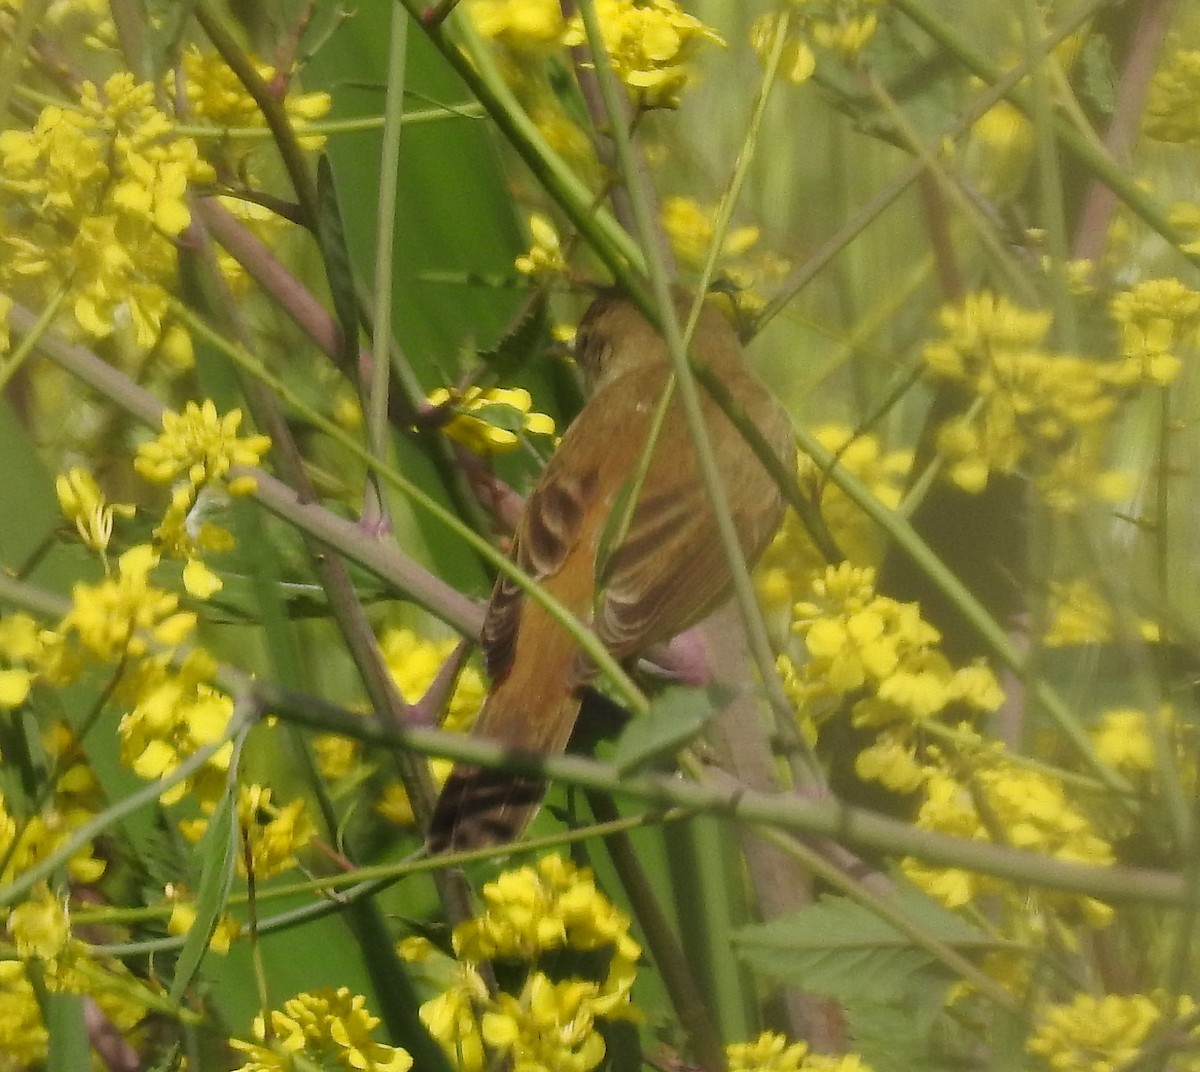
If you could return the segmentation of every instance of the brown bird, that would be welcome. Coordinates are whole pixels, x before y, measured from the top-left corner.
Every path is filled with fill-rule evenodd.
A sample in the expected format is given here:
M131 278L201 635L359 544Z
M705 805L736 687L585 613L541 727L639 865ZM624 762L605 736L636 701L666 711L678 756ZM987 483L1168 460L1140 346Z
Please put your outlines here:
M568 429L529 497L515 532L513 560L577 617L590 626L618 661L627 659L697 623L731 595L731 577L685 416L677 399L670 404L643 483L622 539L607 550L598 582L597 553L615 503L637 469L659 401L670 379L672 365L664 339L628 298L610 290L594 300L578 328L575 352L590 398ZM516 750L558 754L566 748L580 709L582 690L595 671L565 628L506 576L495 587L482 630L482 646L492 686L473 732ZM426 844L432 852L478 848L516 839L537 811L546 787L540 779L460 765L452 772L438 799ZM703 415L744 555L753 564L775 532L784 513L780 491L752 450L705 390L701 389ZM706 302L692 339L691 354L721 380L741 409L788 467L795 466L795 447L787 414L750 369L736 333L718 309ZM677 316L684 323L693 298L680 290L675 297Z

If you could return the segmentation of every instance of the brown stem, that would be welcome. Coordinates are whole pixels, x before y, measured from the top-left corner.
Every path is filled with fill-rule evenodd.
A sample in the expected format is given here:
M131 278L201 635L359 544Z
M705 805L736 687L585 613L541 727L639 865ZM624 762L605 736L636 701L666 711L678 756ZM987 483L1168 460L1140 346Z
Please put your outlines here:
M1146 0L1139 7L1136 25L1120 81L1117 103L1104 139L1105 150L1118 162L1127 162L1136 140L1142 113L1159 53L1170 25L1172 0ZM1099 179L1094 179L1089 186L1077 227L1073 249L1073 258L1093 260L1104 250L1110 224L1118 204L1118 197L1111 187Z

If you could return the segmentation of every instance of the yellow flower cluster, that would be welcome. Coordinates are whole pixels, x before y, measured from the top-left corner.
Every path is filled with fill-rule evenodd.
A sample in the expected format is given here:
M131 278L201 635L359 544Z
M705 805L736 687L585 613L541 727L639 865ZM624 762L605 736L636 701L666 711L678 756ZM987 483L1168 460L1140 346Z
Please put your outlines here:
M1134 1066L1153 1030L1162 1022L1167 999L1164 995L1126 994L1107 994L1100 996L1078 992L1069 1002L1047 1004L1037 1014L1036 1025L1027 1043L1027 1051L1042 1058L1053 1072L1112 1072L1116 1069ZM1164 1066L1180 1072L1196 1072L1200 1067L1200 1030L1195 1025L1196 1004L1191 997L1182 994L1174 1001L1177 1020L1192 1025L1187 1029L1176 1032L1170 1047L1170 1057Z
M238 867L241 874L247 874L246 852L250 857L255 877L260 880L279 874L297 866L297 853L312 840L316 830L306 811L304 800L297 798L281 808L271 800L272 790L260 784L239 786L236 807L244 851L238 855ZM180 825L184 835L195 841L200 839L208 823L204 821Z
M676 106L689 77L686 62L704 40L724 45L721 37L671 0L649 0L641 4L634 0L596 0L596 10L606 50L615 73L633 93L640 106L648 108ZM586 33L580 16L575 15L568 24L562 41L570 48L586 43Z
M154 87L123 71L108 78L102 88L85 81L77 107L45 106L31 130L8 130L0 133L0 219L0 282L14 294L26 294L33 305L44 306L61 288L75 324L87 337L106 338L123 319L131 321L139 347L151 347L160 335L176 264L174 240L191 220L185 197L189 181L212 177L191 139L174 135L170 118L154 106Z
M1053 858L1103 867L1116 862L1110 843L1096 833L1089 819L1070 802L1061 782L1051 775L1019 766L996 748L980 750L969 773L931 765L924 767L922 782L922 801L916 821L918 827L961 838L1004 843ZM1024 912L1014 912L1014 919L1030 913L1026 891L1019 891L998 879L957 868L933 867L912 858L905 858L900 866L909 880L951 908L962 907L989 893L1002 893L1025 905ZM1094 899L1047 895L1047 904L1078 905L1089 925L1103 926L1111 921L1113 912L1109 906Z
M763 294L784 277L791 267L787 260L770 252L750 252L759 241L760 231L755 225L735 227L724 235L716 263L718 273L737 288L737 307L744 313L755 313L765 305ZM682 265L697 271L704 267L715 235L715 210L702 205L691 197L672 196L664 199L661 211L662 225Z
M471 0L466 9L476 29L482 36L518 53L533 54L551 51L560 45L565 27L559 0Z
M0 922L11 939L15 957L0 964L0 1064L20 1060L18 1067L38 1067L45 1061L48 1040L38 999L46 990L90 996L120 1031L130 1030L145 1016L149 994L120 963L96 956L72 935L66 882L57 890L44 881L36 884L26 898L9 909L0 909ZM23 816L9 810L8 801L0 794L0 886L5 885L61 849L70 837L103 808L103 794L71 730L61 723L43 733L41 744L56 773L52 794L41 811ZM91 887L105 872L105 862L94 855L90 844L71 855L64 870L72 888Z
M1173 55L1168 63L1154 76L1145 110L1144 131L1150 137L1163 141L1177 143L1200 142L1200 50L1181 50Z
M128 658L145 655L151 642L173 650L189 636L196 624L196 614L178 610L179 598L173 593L154 587L150 582L150 573L159 564L159 556L150 545L141 544L129 549L119 558L115 574L96 584L77 583L72 594L72 606L62 621L59 632L77 642L87 656L99 662L118 663Z
M381 1021L367 1010L365 998L343 987L300 994L284 1003L282 1010L271 1010L269 1027L261 1013L251 1025L255 1042L231 1038L229 1044L233 1049L247 1056L236 1072L281 1072L301 1068L343 1069L347 1072L408 1072L413 1061L404 1049L376 1042L370 1034Z
M1104 711L1090 735L1098 757L1104 763L1127 774L1152 774L1157 767L1154 748L1147 723L1147 713L1135 708L1114 708ZM1173 707L1165 706L1159 713L1164 729L1172 728L1176 720Z
M789 511L780 530L760 562L756 575L760 597L769 609L790 613L794 604L806 595L815 577L825 568L825 561L797 516ZM859 566L877 566L883 547L880 531L848 496L832 483L807 454L798 453L798 481L808 500L816 504L831 535L849 563ZM911 451L885 451L875 435L857 435L844 425L830 424L815 428L813 435L849 473L865 484L880 503L892 509L900 505L905 477L912 465Z
M729 1072L871 1072L870 1067L856 1054L851 1053L838 1057L811 1053L806 1042L792 1042L781 1034L767 1031L752 1042L731 1044L725 1048Z
M552 221L541 213L532 213L529 218L529 229L532 242L530 249L515 259L514 265L519 273L532 277L550 277L562 275L567 271L567 263L564 257L558 233Z
M79 757L77 747L65 727L50 731L45 742L49 755L58 757L63 769L50 801L40 812L23 816L12 814L4 797L0 794L0 861L4 862L0 875L0 885L6 884L59 850L81 826L93 818L102 805L102 795L92 771ZM75 884L86 885L94 883L103 875L106 866L104 860L97 857L89 843L72 854L66 866L67 875Z
M1174 382L1183 363L1174 351L1181 347L1194 346L1200 329L1200 294L1174 278L1143 281L1115 296L1110 307L1111 317L1122 329L1121 347L1124 361L1117 369L1118 376L1130 387L1145 382L1164 386Z
M77 466L56 478L56 492L62 512L67 521L73 523L85 546L102 553L106 551L113 532L115 515L128 519L134 516L135 508L130 504L108 502L91 474Z
M200 407L191 404L182 417L167 412L161 437L143 446L137 465L148 478L165 481L185 472L187 482L178 490L158 531L158 545L137 544L123 553L101 582L75 584L70 608L54 629L39 628L24 614L0 618L0 656L8 665L0 667L0 705L13 708L25 702L35 682L56 688L73 681L87 665L108 665L115 673L113 696L126 710L118 726L122 761L141 778L158 779L168 776L187 758L225 737L233 710L232 700L211 685L217 664L199 647L173 666L180 646L194 634L197 614L179 609L180 597L151 580L164 551L181 555L229 543L199 525L192 535L190 512L198 492L223 486L233 464L255 464L268 444L265 437L238 438L238 412L220 419L210 401ZM85 543L103 554L111 537L114 514L129 516L133 508L107 503L92 477L77 468L60 477L56 485L65 516L75 523ZM162 802L170 804L194 790L205 813L210 813L223 788L233 746L227 741L199 772L163 791ZM221 584L198 559L190 559L184 570L184 584L192 594L204 599ZM170 527L186 531L186 537L163 538ZM234 480L228 490L245 490L247 482Z
M205 400L201 405L188 401L183 413L163 412L163 432L156 439L140 445L134 467L148 481L166 484L182 474L193 484L198 486L225 478L233 466L256 466L271 443L268 437L257 434L243 439L237 435L243 414L237 408L220 417L212 400ZM254 489L253 480L242 480L230 483L230 494L245 494Z
M265 435L238 436L242 413L237 408L221 417L211 399L199 404L188 402L183 413L163 412L163 431L156 438L140 445L133 468L149 482L166 484L181 476L185 478L173 488L170 504L154 534L160 548L171 557L185 561L184 582L188 592L199 598L208 598L222 587L221 580L202 562L202 553L228 551L233 545L232 533L202 517L207 508L222 503L226 495L236 496L252 493L256 483L251 475L227 479L233 466L256 467L271 444Z
M675 107L689 78L687 62L703 41L723 43L719 35L669 0L597 0L596 9L606 50L614 70L643 108ZM515 54L527 57L547 53L558 47L577 47L588 40L581 17L577 14L564 24L558 3L550 0L476 0L467 8L477 31L486 38L496 41Z
M798 85L808 80L815 73L818 51L831 52L845 60L852 60L858 56L875 34L879 19L878 10L886 0L790 0L786 12L790 32L784 47L781 69L789 80ZM775 12L759 16L752 25L750 39L755 52L765 61L784 13Z
M167 902L171 904L171 912L167 922L167 933L174 936L186 936L195 924L198 915L196 905L189 892L185 888L169 882L164 889L164 896ZM226 954L243 930L241 922L226 912L218 918L208 945L210 951L220 955Z
M596 1020L629 1020L639 1015L629 999L641 950L629 933L630 920L597 890L592 874L552 854L534 865L507 872L483 888L484 913L456 927L452 940L460 966L460 982L421 1007L421 1019L464 1072L478 1072L483 1066L483 1044L510 1057L516 1070L539 1072L549 1069L584 1072L600 1064L606 1049ZM517 993L502 992L493 1003L488 999L475 967L485 961L501 962L508 968L525 970ZM598 977L562 976L562 967L575 954L582 964L601 964ZM478 1026L472 1012L472 1002L483 1010ZM428 947L422 942L415 955L427 955ZM556 965L553 978L546 972Z
M250 143L237 135L239 130L267 130L266 120L254 99L249 95L235 74L218 53L204 51L192 44L183 52L182 63L187 119L222 129L221 148L226 151L231 144L243 149ZM330 94L322 93L286 94L282 101L285 113L298 133L301 147L312 150L321 149L325 140L322 135L302 133L306 124L327 115L331 105ZM277 80L277 71L273 66L256 61L255 66L260 77L269 85ZM166 75L167 90L173 100L177 94L175 71Z
M1049 589L1048 624L1042 642L1048 647L1058 647L1105 643L1112 639L1115 614L1112 607L1085 578L1066 582L1050 581Z
M875 593L875 570L846 563L828 568L812 582L810 600L795 604L793 631L803 637L807 660L796 670L784 655L785 683L802 717L819 723L838 711L846 699L854 699L850 714L855 725L880 729L880 740L858 757L862 777L875 777L893 788L912 788L914 773L895 764L909 749L916 729L954 704L976 711L995 711L1004 700L993 674L981 664L955 669L937 647L941 634L921 618L918 604L905 604Z
M921 355L931 376L961 386L973 401L970 408L942 423L936 445L949 464L949 477L968 493L982 491L992 473L1031 472L1047 503L1056 509L1071 510L1090 494L1109 497L1123 490L1123 483L1101 469L1109 421L1129 391L1144 384L1168 382L1178 368L1171 349L1178 340L1194 337L1198 308L1185 288L1171 280L1141 284L1113 300L1113 319L1123 330L1123 360L1102 362L1079 356L1049 352L1043 345L1052 323L1048 313L1023 309L987 291L968 296L961 305L944 307L938 316L943 336L926 344Z
M520 445L522 434L554 435L555 423L549 415L532 410L532 398L526 389L470 387L461 392L438 388L429 394L427 401L432 408L445 407L450 416L442 428L449 437L473 452L485 456L512 451Z

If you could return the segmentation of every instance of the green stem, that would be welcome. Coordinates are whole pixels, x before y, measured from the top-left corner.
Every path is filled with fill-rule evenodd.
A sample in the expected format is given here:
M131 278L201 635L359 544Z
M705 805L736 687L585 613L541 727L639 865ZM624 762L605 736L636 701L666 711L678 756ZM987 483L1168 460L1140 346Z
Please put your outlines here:
M722 1042L694 975L692 965L666 915L627 832L615 831L604 837L605 845L649 948L650 954L667 990L670 1000L703 1068L715 1072L726 1067ZM588 793L588 802L594 815L603 822L610 823L619 819L619 813L608 794Z
M198 141L267 140L275 136L269 127L232 127L183 123L174 125L173 133ZM374 115L343 119L306 121L296 129L304 136L329 136L378 130L386 127L390 120L388 115ZM484 116L482 108L475 102L404 112L397 120L402 125L416 125L458 118L478 119Z
M49 329L62 306L67 295L70 282L69 277L52 296L31 327L22 337L20 342L10 353L7 361L0 365L0 393L2 393L12 377L18 371Z
M405 81L408 17L394 7L391 11L386 96L376 211L372 349L375 359L367 392L365 411L367 439L372 455L381 462L388 458L390 445L389 400L390 362L386 359L391 337L394 240L400 152L401 118ZM373 471L371 487L377 499L375 506L381 516L386 516L386 501L378 491L377 475Z

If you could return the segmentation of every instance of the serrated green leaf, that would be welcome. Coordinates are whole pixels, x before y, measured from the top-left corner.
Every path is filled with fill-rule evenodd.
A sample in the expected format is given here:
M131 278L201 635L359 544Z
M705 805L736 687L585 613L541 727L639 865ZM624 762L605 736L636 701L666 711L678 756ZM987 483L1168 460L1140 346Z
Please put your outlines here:
M499 380L503 382L529 361L532 356L541 352L544 348L548 332L546 317L546 304L543 298L508 332L498 341L495 347L480 354L480 358L495 374Z
M948 1072L951 1067L967 1067L967 1061L957 1065L945 1053L940 1061L935 1058L935 1051L944 1051L945 1047L935 1045L936 1026L946 1027L943 999L945 979L939 987L935 982L915 985L893 1003L851 1002L844 1009L851 1047L874 1072L911 1072L918 1068L925 1072Z
M848 898L828 896L801 911L766 924L743 928L734 939L741 956L760 973L788 984L845 1002L889 1002L917 985L916 976L939 973L933 956L913 943L912 939L865 907ZM958 946L992 944L981 932L913 887L901 885L890 900L891 905L924 930L941 940Z
M727 685L714 683L702 688L679 686L671 686L657 696L646 714L633 719L617 740L612 762L623 775L650 764L661 757L674 754L688 741L695 737L737 695L738 690Z
M198 970L228 899L240 840L235 805L237 790L237 770L243 735L235 741L225 790L205 829L196 850L202 862L201 876L196 898L196 916L179 955L169 995L171 1002L178 1003Z

